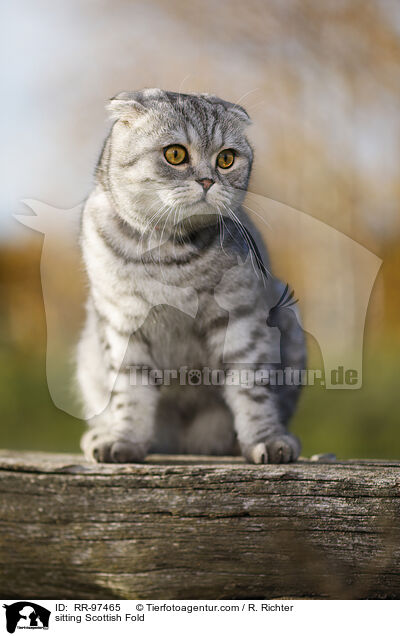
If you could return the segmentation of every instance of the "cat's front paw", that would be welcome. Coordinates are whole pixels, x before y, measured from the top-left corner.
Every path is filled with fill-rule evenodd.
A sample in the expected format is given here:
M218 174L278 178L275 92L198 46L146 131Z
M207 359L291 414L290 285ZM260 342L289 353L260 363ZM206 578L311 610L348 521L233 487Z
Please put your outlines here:
M131 463L142 462L145 458L147 454L147 447L143 444L119 440L112 442L106 442L100 443L94 447L92 455L95 461L99 463Z
M288 463L296 460L300 454L301 446L300 441L293 435L289 433L285 434L278 434L270 437L264 442L251 445L242 445L242 453L249 463L262 464L270 463L274 464L283 463Z
M146 444L125 439L114 439L103 435L91 434L89 432L83 437L81 445L86 457L90 460L99 463L133 463L142 462L145 458L148 452L148 445Z

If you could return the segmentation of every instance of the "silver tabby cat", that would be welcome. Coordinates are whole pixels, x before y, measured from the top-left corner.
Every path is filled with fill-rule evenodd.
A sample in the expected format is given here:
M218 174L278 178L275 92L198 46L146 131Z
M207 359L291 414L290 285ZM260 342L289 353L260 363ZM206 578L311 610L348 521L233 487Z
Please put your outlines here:
M250 118L243 108L207 94L186 95L154 89L116 95L109 105L114 122L103 147L96 174L96 186L85 204L82 219L81 244L89 282L86 322L78 348L77 375L89 429L82 438L82 448L88 458L100 462L134 462L143 460L149 452L229 455L241 453L250 463L291 462L299 456L300 443L285 427L297 403L299 387L230 382L193 385L176 379L160 384L144 380L150 370L203 369L257 369L274 367L277 331L267 327L268 311L281 296L283 285L269 274L266 250L242 208L251 170L253 154L244 132ZM304 369L305 353L303 334L294 311L289 309L280 325L281 366Z

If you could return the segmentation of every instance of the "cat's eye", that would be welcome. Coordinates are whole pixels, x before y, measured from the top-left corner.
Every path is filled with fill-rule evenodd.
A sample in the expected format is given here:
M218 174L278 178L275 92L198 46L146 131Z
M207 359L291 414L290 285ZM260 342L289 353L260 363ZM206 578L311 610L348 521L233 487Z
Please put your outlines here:
M167 162L173 165L180 165L188 160L188 155L187 151L183 146L174 144L169 146L164 149L164 156Z
M233 165L235 158L235 152L231 149L225 149L227 150L223 150L218 154L217 159L217 166L220 168L225 169L229 168Z

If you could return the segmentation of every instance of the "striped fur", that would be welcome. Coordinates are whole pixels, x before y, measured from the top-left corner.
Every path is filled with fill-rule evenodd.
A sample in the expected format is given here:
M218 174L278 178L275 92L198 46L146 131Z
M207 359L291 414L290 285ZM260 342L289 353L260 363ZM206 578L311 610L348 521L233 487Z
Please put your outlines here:
M264 247L241 206L252 166L252 150L244 134L249 115L240 107L208 95L183 95L154 89L117 95L108 105L115 120L98 163L95 188L86 203L82 218L81 245L89 281L86 322L78 348L77 375L89 427L81 442L87 457L99 461L141 461L149 451L186 453L231 454L239 449L250 462L284 462L296 459L300 449L298 440L287 432L286 425L298 398L298 387L280 387L279 392L267 386L179 386L176 382L162 387L132 383L132 365L140 375L146 369L256 368L270 366L280 348L273 331L266 326L266 317L281 293L281 284L271 276L266 277L267 257ZM304 368L304 339L293 312L293 321L288 320L285 363L297 368ZM162 150L172 143L186 147L190 161L180 166L172 166L166 161ZM219 151L234 148L235 162L228 170L217 167L216 160ZM205 192L200 179L210 179L215 183Z

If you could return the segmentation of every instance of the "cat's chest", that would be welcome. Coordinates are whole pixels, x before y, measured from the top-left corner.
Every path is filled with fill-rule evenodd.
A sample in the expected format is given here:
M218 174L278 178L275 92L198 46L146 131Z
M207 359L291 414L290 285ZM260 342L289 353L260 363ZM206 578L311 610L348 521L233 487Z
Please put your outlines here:
M152 308L140 329L140 333L149 344L152 356L160 368L175 368L186 365L193 368L206 365L208 360L207 348L204 336L199 328L197 316L191 316L180 310L169 305L159 305Z

